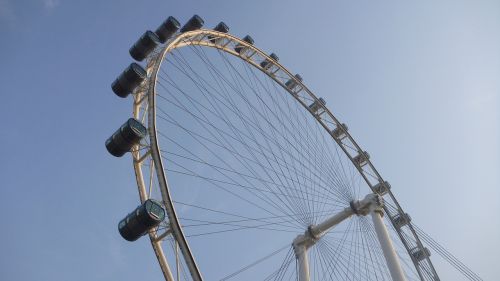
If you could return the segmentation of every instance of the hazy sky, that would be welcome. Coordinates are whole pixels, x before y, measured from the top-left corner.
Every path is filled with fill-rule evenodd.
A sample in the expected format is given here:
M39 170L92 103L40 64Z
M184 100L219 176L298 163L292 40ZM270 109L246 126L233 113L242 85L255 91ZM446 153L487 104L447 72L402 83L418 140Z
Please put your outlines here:
M348 125L353 136L370 155L379 172L390 182L399 201L417 224L486 280L496 280L500 274L497 257L500 250L500 49L500 1L418 1L414 3L395 1L125 1L0 0L0 90L4 129L0 131L2 161L1 167L0 210L4 218L0 238L0 280L161 280L161 273L147 238L132 244L122 240L116 229L117 223L138 201L130 157L116 160L105 151L104 141L131 112L131 101L117 100L110 90L110 83L130 61L127 49L145 29L153 29L170 14L183 22L196 13L202 16L209 27L222 20L231 27L231 33L241 37L250 33L260 49L278 52L282 63L294 72L300 72L309 88L324 98L335 115ZM447 280L448 268L441 271L437 260L442 280Z

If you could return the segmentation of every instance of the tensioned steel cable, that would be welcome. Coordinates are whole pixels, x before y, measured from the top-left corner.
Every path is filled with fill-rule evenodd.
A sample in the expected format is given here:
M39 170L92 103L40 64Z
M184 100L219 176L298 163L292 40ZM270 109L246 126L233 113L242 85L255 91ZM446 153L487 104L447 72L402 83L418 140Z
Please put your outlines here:
M413 227L419 236L421 240L435 252L439 254L444 260L454 267L465 277L470 280L478 281L482 279L474 272L452 254L445 248L433 239L433 238L412 222L411 223ZM398 209L389 203L385 203L389 208L395 211ZM427 272L431 272L429 268Z
M288 248L290 252L290 245L285 245L287 246L282 247L259 259L242 268L237 271L230 274L219 280L221 281L228 280L241 273L258 264L274 256L284 250Z
M177 182L175 192L182 193L179 187L205 194L210 190L223 195L224 201L231 198L248 207L231 213L241 218L228 218L229 207L224 205L218 206L188 202L183 206L189 209L179 215L188 237L210 237L233 234L243 231L289 233L293 228L298 231L289 238L304 232L308 225L318 223L337 211L348 206L349 202L368 191L357 171L320 124L278 84L246 63L233 61L229 55L219 51L210 52L201 47L195 46L171 52L159 74L157 84L157 100L158 136L161 140L162 154L169 180ZM376 259L378 245L369 240L361 222L353 220L333 230L311 250L311 273L321 281L336 275L339 280L351 280L355 277L371 278L365 280L385 280L372 278L383 264ZM291 264L294 256L290 254L290 259L285 261L269 279L284 280L296 273ZM332 242L331 236L343 237L342 243ZM254 266L264 268L267 260ZM251 210L257 211L258 215L249 215ZM173 204L181 206L180 199ZM386 276L383 269L379 276ZM186 184L178 185L183 180ZM247 270L258 270L251 267Z
M416 225L412 223L413 226L422 240L436 252L440 255L448 262L452 265L461 273L470 280L479 281L483 279L481 278L469 268L459 260L447 250L437 242L429 235Z
M312 127L310 125L306 125L308 126L305 126L301 129L293 131L295 132L293 133L299 133L304 130L303 129L308 129ZM226 63L227 62L228 62L227 58L224 57L222 52L219 52L219 53ZM295 113L297 113L298 112L294 112L290 117L294 116L296 117L301 115ZM278 95L278 96L283 98L285 96L282 94ZM308 148L313 149L317 146L311 146ZM231 65L232 70L235 70L235 67ZM251 69L248 65L245 64L246 67ZM282 126L285 123L281 122L280 122ZM276 84L274 83L273 84L276 88ZM302 114L303 117L307 116L303 114ZM294 137L294 134L292 134L291 137ZM202 51L204 53L203 49L201 48L200 48ZM314 122L314 124L317 124L317 122ZM298 138L300 140L304 138ZM252 68L252 73L254 71ZM307 119L305 120L311 120L309 119L311 118ZM263 82L259 83L262 84L262 83ZM261 98L258 99L261 100ZM296 107L295 107L296 109L298 108ZM308 136L307 133L306 136ZM297 140L296 137L295 140ZM265 91L268 92L270 91ZM293 124L295 123L290 123Z

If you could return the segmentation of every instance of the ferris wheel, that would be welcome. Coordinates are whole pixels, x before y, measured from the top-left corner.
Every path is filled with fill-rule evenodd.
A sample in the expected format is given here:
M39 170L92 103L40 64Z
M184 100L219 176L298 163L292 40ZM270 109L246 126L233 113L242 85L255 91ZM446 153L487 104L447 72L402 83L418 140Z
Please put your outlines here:
M355 142L344 123L340 122L326 106L326 101L313 93L305 84L301 76L285 68L275 53L267 54L254 46L254 39L248 35L241 38L229 34L229 29L222 21L212 29L203 29L203 20L195 14L183 27L173 16L165 20L155 32L146 31L129 51L132 57L143 64L131 63L112 85L113 91L121 97L133 96L133 115L106 142L107 151L118 157L131 152L141 205L119 222L120 235L131 242L147 234L165 279L172 280L440 280L430 259L430 251L422 244L422 234L399 204L388 182L383 179L371 162L369 154Z

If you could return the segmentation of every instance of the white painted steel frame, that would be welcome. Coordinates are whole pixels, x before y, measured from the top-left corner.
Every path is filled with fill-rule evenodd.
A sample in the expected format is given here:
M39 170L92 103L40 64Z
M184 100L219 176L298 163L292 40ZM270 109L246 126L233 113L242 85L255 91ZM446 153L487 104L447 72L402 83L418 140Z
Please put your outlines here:
M143 162L147 159L152 158L157 178L170 225L170 230L161 235L157 235L157 230L152 230L149 234L152 246L154 250L165 278L169 281L174 279L161 245L163 237L171 234L177 243L193 280L201 281L202 277L200 273L178 220L170 194L167 179L164 173L161 155L157 140L156 121L156 82L159 69L163 61L171 50L189 45L195 45L216 48L240 58L263 72L279 84L313 115L321 125L333 138L351 161L370 188L375 192L374 185L385 182L368 158L361 164L353 160L356 156L365 153L338 120L324 104L320 104L318 111L312 112L309 108L309 103L318 102L318 98L300 81L295 78L293 74L259 49L238 38L231 35L210 30L201 29L184 33L178 33L155 51L148 58L147 73L149 78L134 91L134 102L133 113L136 118L143 112L142 119L148 118L149 144L145 144L147 151L141 155L140 145L134 148L133 156L134 160L134 167L141 203L148 198L142 167ZM412 260L421 280L440 280L428 256L421 261L416 260L409 252L413 247L424 248L411 224L407 225L405 229L396 227L393 217L399 214L404 214L403 210L390 189L386 195L398 210L394 212L384 206L384 212L388 217ZM272 62L274 70L264 69L258 64L266 59ZM288 89L284 84L290 79L294 79L299 87L292 90ZM241 55L233 50L235 44L239 44L248 50ZM342 138L336 138L333 132L338 127L346 135ZM215 38L214 42L208 41L208 36ZM157 236L162 236L159 240Z
M393 281L406 281L405 275L400 264L399 259L393 245L386 227L383 221L381 211L372 210L370 213L378 239L380 244ZM309 245L304 241L295 241L293 242L298 265L298 281L310 281L310 274L308 256L308 249L313 245ZM342 221L350 217L354 213L345 210L321 224L322 232L326 232ZM299 240L303 237L298 236ZM311 228L309 231L314 232ZM319 236L317 239L321 239Z
M363 199L355 202L351 202L350 206L320 223L309 227L305 233L298 236L293 241L293 245L298 265L298 281L310 281L310 277L308 257L308 249L314 245L320 239L330 230L355 214L365 216L370 214L374 223L374 227L393 281L407 281L390 237L382 218L383 214L381 206L383 206L382 200L377 194L369 194Z
M377 236L382 249L393 281L406 281L406 278L400 264L399 259L396 253L388 232L382 218L383 215L381 211L377 210L372 210L371 215L372 219Z
M310 226L305 233L300 235L295 238L292 244L293 245L298 265L298 281L309 281L310 277L308 255L308 249L314 245L324 234L334 227L350 217L355 213L351 207L348 207L343 210L327 219L321 223L313 226Z

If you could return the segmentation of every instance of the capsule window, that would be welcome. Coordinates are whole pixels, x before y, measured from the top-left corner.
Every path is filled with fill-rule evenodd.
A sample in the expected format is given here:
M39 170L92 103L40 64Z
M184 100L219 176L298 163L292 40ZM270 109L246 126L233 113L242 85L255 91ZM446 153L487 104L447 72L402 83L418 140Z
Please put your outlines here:
M145 126L140 122L137 120L133 118L129 118L128 123L132 130L134 130L135 133L140 136L143 137L147 134L147 130Z
M159 202L154 201L150 200L148 205L146 205L146 209L150 215L154 216L157 219L163 220L164 216L164 210L160 204Z

